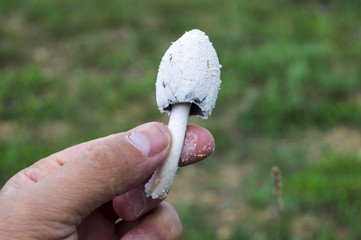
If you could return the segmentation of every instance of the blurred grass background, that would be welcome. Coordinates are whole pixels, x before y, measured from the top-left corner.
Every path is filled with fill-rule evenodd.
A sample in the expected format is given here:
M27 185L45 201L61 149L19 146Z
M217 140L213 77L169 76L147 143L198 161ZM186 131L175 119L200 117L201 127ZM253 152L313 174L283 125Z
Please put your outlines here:
M190 122L206 127L215 135L216 151L208 160L180 171L173 185L168 199L177 208L184 225L184 239L361 239L359 222L361 210L361 1L321 0L228 1L190 0L125 1L121 0L97 1L0 0L0 180L2 184L17 171L50 154L77 143L128 129L148 121L167 122L168 116L159 114L155 101L155 81L160 60L169 45L187 30L198 28L206 32L217 50L222 68L222 84L214 114L206 121L194 120ZM280 168L283 179L283 196L284 208L279 229L276 224L272 179L270 171L274 164Z

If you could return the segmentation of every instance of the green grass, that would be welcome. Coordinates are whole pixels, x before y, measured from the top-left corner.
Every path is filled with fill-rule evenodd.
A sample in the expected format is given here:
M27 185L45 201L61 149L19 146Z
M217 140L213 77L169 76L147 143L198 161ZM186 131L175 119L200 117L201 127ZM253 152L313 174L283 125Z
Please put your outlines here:
M217 239L216 230L215 226L209 223L209 217L211 216L212 210L210 209L191 206L183 203L179 208L179 213L181 217L181 220L183 224L183 239L196 240L205 238L208 239Z
M18 171L39 159L73 144L131 128L148 121L166 121L167 117L158 113L155 101L154 85L160 60L169 45L187 30L198 28L206 32L215 46L222 66L222 85L213 115L206 121L195 121L211 130L216 140L216 152L209 161L198 165L212 174L226 164L253 166L251 172L246 172L243 187L229 197L247 205L252 213L250 217L232 227L229 239L252 239L273 238L275 231L272 218L264 220L262 216L273 206L272 181L269 171L274 164L281 169L284 180L285 219L281 235L285 239L301 239L294 230L296 221L306 212L317 219L312 232L314 239L342 239L343 233L350 239L359 239L361 234L357 225L360 211L359 161L356 150L349 156L323 147L329 132L338 127L350 128L357 133L361 133L361 69L361 36L360 32L361 4L357 1L323 0L292 1L288 0L259 1L233 0L228 1L186 0L127 1L123 0L96 1L1 0L0 5L0 177L1 184ZM205 207L199 209L195 203L187 203L178 209L185 226L185 239L217 239L217 213ZM214 179L214 191L219 188L219 180ZM199 224L204 230L196 229Z
M359 181L357 181L361 176L361 159L356 156L331 155L324 158L310 168L304 171L301 171L293 176L287 184L289 186L288 190L292 192L299 201L306 204L311 205L316 208L323 208L323 206L332 206L333 210L336 212L351 206L361 211L361 202L358 201L360 192L358 191L361 187ZM332 187L333 191L329 191Z
M19 40L19 36L13 31L7 27L3 25L0 25L0 65L6 65L10 63L13 63L17 61L20 61L21 51L21 45Z
M0 86L0 106L2 119L7 120L18 120L22 118L31 121L45 120L54 118L61 117L63 106L60 106L59 97L55 94L53 88L60 87L52 83L52 80L44 76L41 69L35 65L30 65L14 70L7 70L1 73L0 74L1 81Z
M358 180L361 176L361 160L359 156L351 155L326 153L327 155L318 160L316 164L309 164L290 174L286 170L282 176L282 190L284 209L281 215L281 233L284 238L288 239L291 235L290 231L292 221L297 216L308 214L317 216L324 220L320 220L313 230L314 237L318 236L317 239L330 239L328 238L343 239L334 235L325 233L325 229L331 232L330 219L332 223L337 225L342 229L346 229L347 239L357 239L361 237L357 221L361 213L360 190L361 187ZM261 172L256 173L250 173L247 177L247 181L246 186L241 197L247 199L248 203L260 211L270 207L274 208L273 187L271 176ZM268 231L271 236L275 235L275 226L272 227L272 220L264 231ZM264 174L264 178L260 178L259 174ZM243 229L240 234L244 234ZM237 231L233 234L238 234ZM257 225L257 218L255 225Z
M361 186L359 180L361 176L361 160L359 156L345 155L332 155L327 156L311 168L294 175L286 184L286 190L289 194L299 205L299 211L315 211L324 214L336 216L337 221L341 224L351 228L354 232L349 235L356 239L361 237L359 229L356 223L361 213L360 190Z

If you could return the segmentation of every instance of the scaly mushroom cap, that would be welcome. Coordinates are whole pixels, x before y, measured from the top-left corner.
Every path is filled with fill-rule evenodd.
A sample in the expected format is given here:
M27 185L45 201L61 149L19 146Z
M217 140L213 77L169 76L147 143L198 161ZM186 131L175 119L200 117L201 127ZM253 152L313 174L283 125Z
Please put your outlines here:
M170 46L163 57L159 67L156 85L156 98L158 106L161 112L169 112L173 104L178 103L192 103L190 114L192 116L206 119L211 113L215 105L216 100L221 81L220 78L220 70L221 66L218 60L217 54L207 35L199 30L195 29L185 33L185 34Z

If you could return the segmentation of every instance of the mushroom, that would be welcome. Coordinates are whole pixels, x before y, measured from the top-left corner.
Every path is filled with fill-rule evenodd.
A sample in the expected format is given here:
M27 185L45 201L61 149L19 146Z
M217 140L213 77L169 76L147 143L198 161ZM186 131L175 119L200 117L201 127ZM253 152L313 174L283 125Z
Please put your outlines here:
M165 198L172 183L176 173L187 126L188 116L207 119L214 107L221 81L220 78L220 70L221 66L218 60L217 54L207 35L199 30L195 29L187 32L170 46L163 57L159 67L156 85L156 98L158 107L161 112L168 112L170 116L168 127L172 135L172 144L169 155L165 162L156 170L149 181L145 186L145 191L148 197L150 196L154 199L159 198Z

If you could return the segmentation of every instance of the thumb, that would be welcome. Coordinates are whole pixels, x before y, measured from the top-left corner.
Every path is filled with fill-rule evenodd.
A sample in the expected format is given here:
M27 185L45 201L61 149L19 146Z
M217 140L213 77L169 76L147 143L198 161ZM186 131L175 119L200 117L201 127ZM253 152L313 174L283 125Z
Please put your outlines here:
M67 163L52 174L33 185L32 194L37 195L37 198L44 202L36 204L39 206L46 206L50 208L47 211L55 210L62 214L66 213L81 217L85 216L101 205L111 200L116 196L128 191L147 179L157 167L167 156L169 149L171 136L168 129L165 125L158 123L148 123L129 131L129 132L117 134L95 143L90 147L81 152L78 156Z

